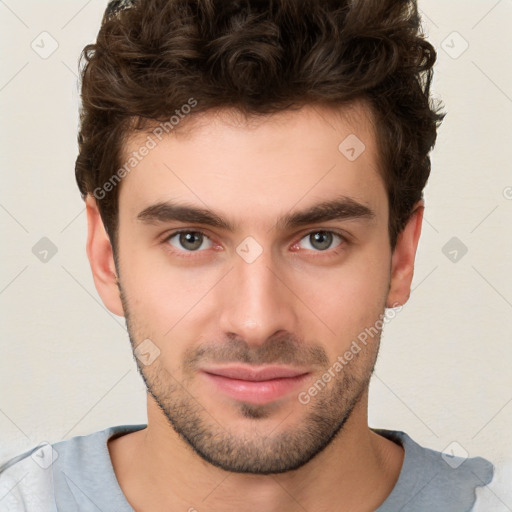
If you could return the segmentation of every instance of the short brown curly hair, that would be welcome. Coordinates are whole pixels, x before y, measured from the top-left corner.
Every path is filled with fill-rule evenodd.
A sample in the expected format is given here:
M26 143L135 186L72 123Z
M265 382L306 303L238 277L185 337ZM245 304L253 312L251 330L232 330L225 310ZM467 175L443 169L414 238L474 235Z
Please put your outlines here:
M431 168L429 153L434 146L438 127L445 115L431 103L430 90L436 53L432 45L423 37L416 0L123 0L117 0L107 9L95 43L87 45L82 51L80 128L78 136L79 150L75 170L77 183L83 198L108 182L120 167L124 143L130 135L157 122L165 122L193 97L195 105L187 119L212 109L233 108L247 116L276 113L310 104L337 108L361 99L370 106L375 126L381 166L389 202L389 236L392 249L416 202L421 199ZM119 187L113 186L103 191L97 206L115 251L116 246Z

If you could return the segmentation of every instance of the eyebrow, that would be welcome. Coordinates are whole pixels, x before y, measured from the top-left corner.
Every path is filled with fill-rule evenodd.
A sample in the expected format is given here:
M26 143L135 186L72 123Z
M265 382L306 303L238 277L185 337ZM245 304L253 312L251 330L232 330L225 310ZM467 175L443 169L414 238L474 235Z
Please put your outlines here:
M376 217L375 212L367 206L358 202L351 198L343 196L333 200L325 201L301 211L289 213L278 218L276 222L276 228L283 231L297 228L312 224L336 220L370 220ZM213 211L189 205L172 202L161 202L148 206L137 215L137 220L147 224L156 224L174 221L196 224L201 224L223 229L232 232L236 231L236 225Z

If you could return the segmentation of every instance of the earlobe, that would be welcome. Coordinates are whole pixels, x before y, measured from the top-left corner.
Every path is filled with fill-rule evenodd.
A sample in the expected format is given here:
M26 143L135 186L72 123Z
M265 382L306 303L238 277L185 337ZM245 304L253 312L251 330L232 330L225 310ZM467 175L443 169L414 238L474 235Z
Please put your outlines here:
M124 313L117 283L117 279L112 246L99 212L95 199L91 196L87 196L86 201L86 207L88 227L88 234L86 248L92 272L95 286L103 302L109 311L119 316L124 316Z
M424 208L424 201L422 200L416 204L410 217L401 233L399 235L396 246L393 252L391 264L391 274L390 287L387 299L386 307L390 308L405 304L410 297L411 285L413 279L415 258L421 232Z

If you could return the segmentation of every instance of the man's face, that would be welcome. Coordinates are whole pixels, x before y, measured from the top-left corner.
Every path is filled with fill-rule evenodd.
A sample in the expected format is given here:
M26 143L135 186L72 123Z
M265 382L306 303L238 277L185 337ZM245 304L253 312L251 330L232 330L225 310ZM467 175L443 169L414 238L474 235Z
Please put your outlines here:
M120 289L130 337L134 348L143 342L143 354L137 362L150 393L149 408L161 415L205 460L230 472L273 473L299 468L327 446L353 412L361 429L365 426L365 394L376 359L380 335L368 339L368 343L322 388L308 400L299 400L365 330L374 327L384 312L389 288L391 253L388 235L388 205L384 184L379 174L375 138L360 106L355 106L349 119L314 107L275 115L252 125L209 114L185 136L168 135L153 148L123 180L119 200L118 272ZM318 204L342 199L346 202L345 214L330 220L308 219L307 224L287 223L279 219L310 209ZM232 226L211 225L201 220L173 220L170 208L152 206L166 203L209 210ZM291 371L298 376L271 380L272 375L250 376L231 372L266 368ZM146 134L132 139L126 149L127 157L146 142ZM339 145L353 133L367 148L354 160L362 146Z

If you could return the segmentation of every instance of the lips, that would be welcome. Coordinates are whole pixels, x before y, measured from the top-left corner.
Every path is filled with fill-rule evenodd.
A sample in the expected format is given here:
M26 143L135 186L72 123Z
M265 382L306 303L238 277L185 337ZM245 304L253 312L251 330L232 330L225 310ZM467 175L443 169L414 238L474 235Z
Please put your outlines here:
M310 373L306 370L280 366L250 367L237 365L228 367L206 368L200 372L207 380L208 385L206 389L208 393L212 390L219 391L223 394L235 400L258 404L264 404L288 397L295 391L302 386Z
M257 382L265 381L274 379L289 378L297 377L309 373L305 370L299 370L285 367L269 366L256 369L257 368L251 368L236 366L234 367L230 367L206 369L204 371L211 374L233 379Z

